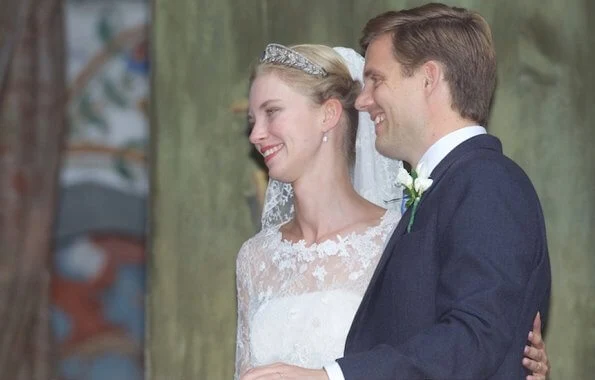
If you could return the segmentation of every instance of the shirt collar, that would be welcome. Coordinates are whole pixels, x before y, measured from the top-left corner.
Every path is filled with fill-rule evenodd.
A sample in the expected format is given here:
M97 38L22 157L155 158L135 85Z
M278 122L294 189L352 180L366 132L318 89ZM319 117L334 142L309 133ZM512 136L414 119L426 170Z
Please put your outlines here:
M482 134L486 134L487 132L485 128L481 126L476 125L474 126L470 126L458 129L442 137L427 150L419 161L418 166L423 164L426 172L431 173L435 168L452 150L465 141L475 136Z

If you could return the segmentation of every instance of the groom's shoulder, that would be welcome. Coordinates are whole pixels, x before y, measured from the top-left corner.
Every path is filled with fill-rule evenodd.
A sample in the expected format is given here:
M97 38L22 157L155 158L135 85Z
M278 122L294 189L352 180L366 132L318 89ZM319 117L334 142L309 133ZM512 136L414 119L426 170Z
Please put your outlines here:
M497 141L499 145L492 144L477 145L474 149L469 149L456 160L449 171L451 175L462 174L466 177L475 178L479 177L496 178L500 177L505 178L509 177L514 178L528 178L527 174L517 162L503 153L500 147L499 142L495 137L487 135L484 141L492 142L486 138Z
M534 187L529 177L520 165L509 157L505 155L500 151L491 149L475 149L469 151L452 165L448 170L448 174L452 179L451 183L458 183L469 190L475 189L479 191L488 193L499 192L509 193L510 192L516 192L532 198L536 195Z

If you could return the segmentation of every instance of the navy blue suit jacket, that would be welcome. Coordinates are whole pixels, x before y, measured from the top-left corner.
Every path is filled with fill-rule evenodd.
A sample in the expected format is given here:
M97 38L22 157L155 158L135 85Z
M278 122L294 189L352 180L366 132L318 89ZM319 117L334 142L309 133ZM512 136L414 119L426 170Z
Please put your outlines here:
M347 380L402 379L524 379L526 372L522 366L523 350L536 313L540 310L543 320L547 318L551 278L544 219L539 201L531 182L519 166L503 155L500 141L491 135L479 135L465 141L448 154L432 172L433 184L422 197L410 233L405 232L412 209L406 212L389 240L353 322L345 347L345 356L337 360Z

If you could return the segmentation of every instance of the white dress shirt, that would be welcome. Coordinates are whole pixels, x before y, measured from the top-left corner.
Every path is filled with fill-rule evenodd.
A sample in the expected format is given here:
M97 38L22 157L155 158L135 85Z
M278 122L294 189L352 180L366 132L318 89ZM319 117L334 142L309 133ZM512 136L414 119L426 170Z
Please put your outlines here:
M421 164L426 168L428 173L431 173L436 167L452 150L465 141L475 136L487 133L485 128L480 126L468 126L452 132L444 136L432 145L424 154L419 161L418 166Z
M475 136L488 133L484 127L475 125L461 128L446 135L441 138L436 142L424 153L419 162L418 167L421 163L426 169L428 173L431 173L436 167L452 150L465 141ZM323 367L327 374L329 380L346 380L338 363L335 361Z

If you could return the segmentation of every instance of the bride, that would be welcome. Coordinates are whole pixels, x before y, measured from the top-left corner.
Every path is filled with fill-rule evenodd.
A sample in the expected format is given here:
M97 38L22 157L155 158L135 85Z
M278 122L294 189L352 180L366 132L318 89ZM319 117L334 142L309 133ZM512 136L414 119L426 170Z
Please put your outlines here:
M401 163L381 156L376 152L374 128L367 114L358 114L353 105L360 89L364 59L352 49L327 47L320 45L300 45L289 48L275 44L269 44L252 76L249 100L250 141L263 156L271 179L267 190L262 219L262 230L243 245L237 259L238 319L236 361L236 379L252 368L281 362L305 368L303 377L326 376L322 367L342 356L349 328L387 240L400 218L401 189L394 183ZM528 368L541 360L543 364L541 374L547 371L546 351L531 349L528 355ZM278 378L283 377L271 367L269 373Z

